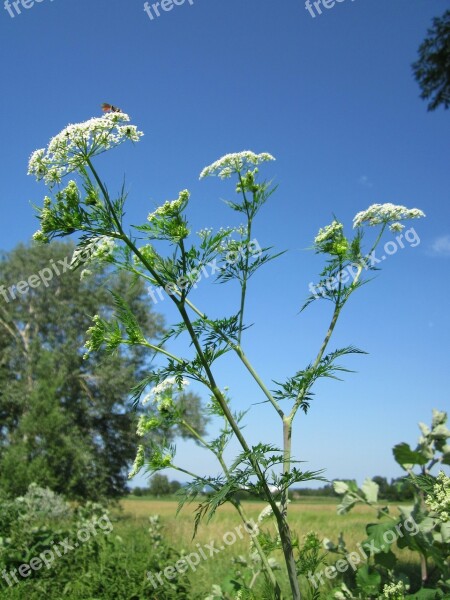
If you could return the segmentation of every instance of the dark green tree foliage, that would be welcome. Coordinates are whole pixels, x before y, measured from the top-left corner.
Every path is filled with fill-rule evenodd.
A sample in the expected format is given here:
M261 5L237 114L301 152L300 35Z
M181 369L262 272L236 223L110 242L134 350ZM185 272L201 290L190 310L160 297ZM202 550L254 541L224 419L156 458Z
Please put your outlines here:
M5 256L0 264L0 285L4 285L0 301L0 486L13 495L22 495L32 481L73 498L95 499L121 495L126 487L128 468L134 458L136 445L136 414L129 399L129 386L148 373L149 367L145 352L138 346L119 350L112 356L83 360L85 333L94 314L112 315L114 303L110 290L115 291L131 306L145 335L151 340L162 333L162 319L153 313L142 283L133 281L127 273L111 274L106 268L81 281L79 271L64 270L63 262L69 263L73 250L73 244L56 243L51 246L20 246ZM22 294L9 288L46 268L51 269L53 264L57 266L61 276L53 275L47 286L42 283ZM198 396L191 395L189 410L196 414L199 404Z
M429 101L428 110L434 110L441 105L446 109L450 106L450 10L447 10L442 16L433 20L433 26L429 30L426 38L419 47L419 58L413 65L413 69L414 75L421 89L421 97Z

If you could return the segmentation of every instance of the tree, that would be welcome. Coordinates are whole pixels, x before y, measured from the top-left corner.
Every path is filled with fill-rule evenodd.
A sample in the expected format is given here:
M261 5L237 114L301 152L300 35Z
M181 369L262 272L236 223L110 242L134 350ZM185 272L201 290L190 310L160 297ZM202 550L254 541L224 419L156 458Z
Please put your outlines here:
M390 486L386 478L381 476L376 476L371 479L379 486L378 494L381 499L386 499L388 498Z
M174 480L170 482L170 492L171 494L175 494L182 486L182 484L178 481Z
M160 496L165 495L169 495L171 492L171 485L169 481L167 476L157 473L152 476L150 482L150 486L149 490L151 495Z
M433 18L433 26L427 32L428 36L422 43L419 48L419 59L412 65L413 69L414 75L422 91L420 97L427 100L429 99L428 110L432 111L442 104L446 110L450 105L450 10L448 10L440 17Z
M150 340L162 334L162 319L150 310L143 284L133 281L128 273L112 274L106 265L100 267L90 277L80 280L80 272L68 269L74 248L72 244L57 243L51 246L20 246L5 256L0 264L0 369L0 486L13 495L22 495L32 481L73 498L119 497L126 488L128 467L135 455L137 415L129 398L129 385L146 375L150 366L141 347L123 349L111 356L102 355L100 362L82 358L85 333L95 313L110 315L114 312L114 298L109 290L119 293L133 308L143 331ZM191 395L188 408L201 421L198 396Z

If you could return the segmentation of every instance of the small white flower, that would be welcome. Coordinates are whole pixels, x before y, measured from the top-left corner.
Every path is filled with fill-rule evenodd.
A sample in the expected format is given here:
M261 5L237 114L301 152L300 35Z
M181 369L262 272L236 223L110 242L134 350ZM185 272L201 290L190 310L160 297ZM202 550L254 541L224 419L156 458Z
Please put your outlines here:
M405 596L406 588L403 582L399 581L398 583L385 584L383 590L383 598L387 598L393 600L402 600Z
M189 385L189 381L187 379L183 378L181 382L181 388L177 383L175 377L169 377L155 386L150 391L142 400L142 404L145 405L152 401L156 401L163 395L167 392L172 392L176 386L179 392L185 387Z
M143 134L134 125L124 124L129 122L130 118L126 113L112 112L99 117L90 119L81 123L69 125L49 141L47 148L35 150L29 159L28 174L35 175L37 180L43 179L47 184L52 185L60 182L63 176L85 165L90 158L117 146L128 140L137 142Z
M132 469L129 474L127 478L131 479L136 475L137 475L144 464L145 460L145 455L144 446L139 444L138 448L137 453Z
M342 235L343 231L343 224L335 220L331 224L324 227L320 229L317 235L314 240L315 244L319 244L329 240L334 240L337 236Z
M223 179L228 178L234 173L240 173L245 169L263 162L275 160L273 156L267 153L256 154L251 151L243 151L241 152L228 154L203 169L200 175L200 179L217 174L219 178Z
M420 210L416 208L410 209L401 205L395 205L391 203L387 203L383 204L375 204L370 206L367 210L357 213L353 220L353 228L360 227L366 223L370 226L374 226L394 222L394 225L398 225L398 221L425 217L425 214Z
M442 470L438 475L434 486L432 495L427 496L426 502L430 509L438 514L440 518L444 523L450 520L450 478Z
M159 218L170 217L176 216L188 202L191 193L187 190L183 190L179 193L179 197L175 200L171 201L167 201L153 212L148 215L147 219L151 222Z
M258 521L259 523L272 516L273 512L272 506L269 504L261 511L258 517Z
M102 236L96 239L96 244L91 255L91 260L100 260L98 261L106 260L112 255L116 246L116 242L113 238L106 236Z
M397 222L390 225L389 228L391 232L401 232L405 227L404 225L398 222Z

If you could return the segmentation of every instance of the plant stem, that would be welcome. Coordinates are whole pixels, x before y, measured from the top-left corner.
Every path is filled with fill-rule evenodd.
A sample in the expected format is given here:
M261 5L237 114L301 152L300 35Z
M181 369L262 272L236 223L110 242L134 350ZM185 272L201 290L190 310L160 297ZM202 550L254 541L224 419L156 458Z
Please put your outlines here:
M268 559L258 539L257 534L253 538L253 542L261 559L264 569L272 585L276 600L283 600L283 596L278 582L272 568L269 563ZM227 466L221 454L217 453L191 425L182 419L181 423L201 444L212 452L218 459L228 480L231 477ZM236 498L231 500L232 505L236 508L245 526L252 523L247 516L238 498Z
M301 598L296 569L296 565L293 553L292 539L289 526L278 507L269 488L258 462L253 456L249 447L243 435L230 410L226 401L217 385L201 347L186 311L184 304L179 302L177 305L178 309L187 328L199 358L205 370L210 386L211 391L221 407L241 446L248 456L257 477L261 484L267 499L272 509L276 519L286 563L291 588L293 596L293 600L300 600Z
M277 522L278 529L280 536L291 588L293 600L301 600L301 597L293 552L292 539L289 526L278 507L269 488L258 462L252 455L251 451L236 422L228 406L226 401L216 383L207 360L204 354L185 308L185 300L183 296L179 299L173 294L168 295L176 305L185 324L206 374L209 382L209 388L218 402L224 414L243 449L247 454L257 477L260 482ZM126 235L110 201L108 193L97 174L92 164L88 161L89 166L100 188L119 232L127 246L134 252L158 283L164 288L164 283L130 238ZM242 333L243 311L245 300L246 280L244 280L241 297L240 334ZM188 472L179 468L183 472Z

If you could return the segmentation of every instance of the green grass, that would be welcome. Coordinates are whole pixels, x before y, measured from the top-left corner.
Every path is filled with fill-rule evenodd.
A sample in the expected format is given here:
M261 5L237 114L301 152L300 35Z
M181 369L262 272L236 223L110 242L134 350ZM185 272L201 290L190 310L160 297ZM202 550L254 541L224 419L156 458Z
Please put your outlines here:
M133 532L148 530L148 516L156 514L160 515L164 527L164 535L172 546L187 553L198 552L198 543L202 546L214 540L216 547L224 546L222 539L225 533L234 531L241 523L238 513L231 505L221 506L209 524L202 523L194 540L193 537L193 519L195 505L187 506L176 516L177 500L173 498L128 497L121 502L121 511L116 513L118 520L115 526L115 532L125 539L132 538ZM289 509L289 519L292 531L296 532L301 540L306 533L314 530L320 538L326 537L337 543L338 534L343 533L349 551L357 550L356 545L364 541L366 537L365 527L368 522L376 522L376 514L367 506L357 506L348 515L340 516L336 514L337 499L308 497L291 503ZM210 592L212 585L228 581L233 572L232 558L249 553L249 537L246 535L213 557L200 563L195 573L189 575L196 598L203 598ZM247 515L256 521L259 514L266 505L262 502L243 502ZM410 551L403 551L398 554L408 571L416 566L415 559ZM339 556L332 554L328 563L333 564ZM275 533L275 528L269 520L268 525ZM394 504L391 509L394 514L396 509Z

